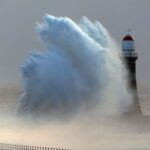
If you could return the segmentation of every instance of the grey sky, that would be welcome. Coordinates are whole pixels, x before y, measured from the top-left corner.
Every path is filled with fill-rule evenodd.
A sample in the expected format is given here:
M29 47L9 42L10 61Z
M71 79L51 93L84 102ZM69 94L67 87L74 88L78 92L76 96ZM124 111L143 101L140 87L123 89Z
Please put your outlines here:
M97 20L101 22L109 31L119 44L121 44L121 39L124 34L128 28L132 28L135 37L136 43L136 47L139 54L139 59L137 63L137 77L139 82L146 82L150 83L150 44L150 0L0 0L0 84L7 84L19 82L18 81L20 73L19 71L19 67L25 59L28 53L34 49L42 49L41 44L38 39L35 30L36 22L41 22L43 15L47 13L58 16L67 16L77 21L83 16L86 16L92 20Z

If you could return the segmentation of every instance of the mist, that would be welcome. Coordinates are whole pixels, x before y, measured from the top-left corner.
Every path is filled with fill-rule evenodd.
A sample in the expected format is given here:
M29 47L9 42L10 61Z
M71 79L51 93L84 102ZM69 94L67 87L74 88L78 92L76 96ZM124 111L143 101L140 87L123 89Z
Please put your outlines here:
M6 109L1 109L0 124L0 139L1 143L43 146L76 149L98 149L103 148L107 149L136 148L149 148L149 122L145 118L136 116L124 116L124 114L129 112L133 103L132 95L127 86L125 78L126 74L126 70L119 56L120 49L114 41L105 27L97 21L91 22L88 18L84 17L77 23L66 17L57 17L49 15L45 15L42 23L38 23L36 30L45 45L45 50L41 51L35 50L26 58L24 63L21 67L22 79L22 88L10 88L10 90L3 90L3 98L8 101Z

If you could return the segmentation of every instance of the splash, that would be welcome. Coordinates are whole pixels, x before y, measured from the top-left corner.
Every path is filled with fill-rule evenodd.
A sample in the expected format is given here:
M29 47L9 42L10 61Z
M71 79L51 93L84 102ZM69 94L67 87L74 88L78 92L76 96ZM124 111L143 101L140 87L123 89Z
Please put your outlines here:
M27 59L22 68L23 93L18 108L19 114L33 116L48 116L48 118L63 119L69 119L78 114L84 113L86 114L93 113L99 115L101 114L108 115L120 114L127 111L132 102L131 97L127 89L125 80L124 79L124 68L119 58L118 49L115 43L114 43L107 30L97 21L93 23L85 17L82 18L79 23L76 23L69 18L65 17L56 17L49 15L45 15L43 23L37 25L37 30L48 51L44 52L33 52Z

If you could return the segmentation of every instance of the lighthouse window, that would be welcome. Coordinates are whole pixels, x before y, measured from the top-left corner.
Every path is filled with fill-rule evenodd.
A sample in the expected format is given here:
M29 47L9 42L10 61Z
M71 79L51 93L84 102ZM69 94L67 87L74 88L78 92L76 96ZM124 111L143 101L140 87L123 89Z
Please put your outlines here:
M121 46L123 46L123 50L133 50L134 48L134 42L132 41L123 41L123 45Z

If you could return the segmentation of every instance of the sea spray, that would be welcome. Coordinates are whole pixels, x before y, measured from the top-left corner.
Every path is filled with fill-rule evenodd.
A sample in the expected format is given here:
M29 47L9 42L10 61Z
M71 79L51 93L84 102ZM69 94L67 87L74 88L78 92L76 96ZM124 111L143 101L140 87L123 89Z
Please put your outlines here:
M36 116L46 116L47 118L60 120L60 119L70 119L77 114L82 112L88 115L91 112L97 115L111 115L120 114L127 111L132 102L131 96L127 89L126 82L124 79L124 75L125 71L121 61L119 58L119 52L116 45L111 38L107 30L98 22L93 23L84 16L79 23L76 23L69 18L65 17L56 17L49 15L45 15L43 23L37 25L37 30L48 51L44 52L33 52L22 66L23 93L18 108L18 113L23 115Z

